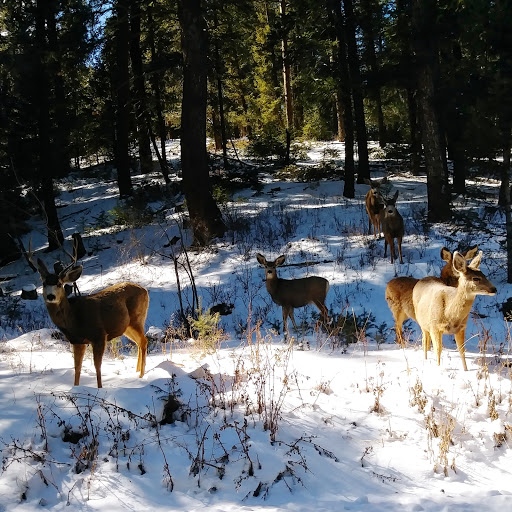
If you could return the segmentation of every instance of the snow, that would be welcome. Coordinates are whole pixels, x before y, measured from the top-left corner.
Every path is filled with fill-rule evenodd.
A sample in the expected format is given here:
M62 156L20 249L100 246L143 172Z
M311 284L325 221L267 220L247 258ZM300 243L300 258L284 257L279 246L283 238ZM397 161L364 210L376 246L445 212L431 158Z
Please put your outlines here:
M1 283L12 302L26 286L38 286L39 299L18 303L0 318L0 443L3 463L0 478L0 511L72 510L259 511L493 511L512 507L511 473L512 391L509 326L498 309L512 291L507 283L503 217L495 207L499 184L490 180L469 184L487 193L487 199L457 198L454 206L486 224L484 231L472 222L425 227L426 179L399 172L390 175L391 185L400 192L397 206L405 221L404 265L383 258L384 242L367 234L368 221L364 207L365 185L356 185L356 199L343 198L341 181L306 183L277 182L269 175L262 176L263 193L242 189L223 209L239 227L204 251L187 250L204 310L221 302L235 304L231 315L220 317L225 337L216 351L209 351L196 340L175 341L164 334L179 307L174 266L168 241L179 232L180 213L167 213L164 220L139 228L113 228L104 220L118 205L114 183L80 174L60 185L59 210L68 245L72 232L80 231L91 254L83 257L84 272L78 283L82 295L127 279L149 289L150 303L146 325L151 340L144 378L137 378L135 346L128 341L118 354L106 353L102 364L103 388L98 390L91 353L87 352L79 386L73 387L74 369L70 345L57 336L43 304L40 279L21 260L1 269L0 276L17 276ZM387 281L398 275L438 275L444 263L439 256L441 246L464 249L477 243L484 254L481 269L499 290L495 297L476 297L466 331L468 372L464 371L452 336L444 336L440 367L431 351L424 360L419 327L410 319L405 325L409 344L404 350L394 343L393 319L383 296ZM326 302L330 315L347 315L347 336L354 315L368 326L347 344L312 330L319 313L313 306L295 310L296 323L309 326L291 345L274 328L281 327L282 313L265 290L264 273L255 256L258 251L271 260L284 253L287 261L277 272L288 279L317 274L329 279L331 287ZM45 227L39 218L23 241L39 251L45 246ZM344 155L340 143L311 144L309 165L326 157L326 146ZM159 421L169 417L165 399L171 395L181 403L172 423ZM186 301L191 297L185 272L179 274ZM38 254L49 265L66 253ZM150 204L156 210L165 205L157 202Z

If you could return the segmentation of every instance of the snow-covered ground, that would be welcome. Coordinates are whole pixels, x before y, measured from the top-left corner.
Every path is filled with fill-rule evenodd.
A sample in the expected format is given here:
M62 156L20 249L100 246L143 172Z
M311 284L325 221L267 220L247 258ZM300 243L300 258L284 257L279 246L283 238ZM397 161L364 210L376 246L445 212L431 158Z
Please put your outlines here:
M498 308L511 293L506 277L503 219L495 208L499 183L488 180L468 184L488 198L455 200L455 209L467 219L451 225L426 226L426 179L392 171L389 177L405 222L404 265L383 258L385 241L368 236L364 197L369 186L357 185L355 200L342 197L343 182L282 183L262 174L263 191L241 190L223 208L230 225L238 227L204 251L187 250L203 310L222 302L235 304L231 314L220 319L221 332L214 333L221 348L207 353L204 342L152 341L143 379L138 378L131 342L119 354L105 353L102 366L103 388L98 391L91 353L85 356L80 386L73 387L74 366L69 344L56 338L41 295L41 281L22 260L0 269L3 290L12 295L0 325L0 440L2 451L0 482L0 510L93 510L326 511L345 510L368 511L478 511L506 509L512 506L512 412L509 327ZM126 229L108 227L108 212L119 207L115 180L98 181L82 174L60 184L59 211L68 242L73 232L81 231L89 254L83 258L84 273L77 284L84 294L127 279L145 286L151 295L146 327L158 333L175 321L179 307L176 278L171 253L180 254L180 246L167 243L179 233L180 216L157 201L149 206L166 216L146 227ZM499 290L495 296L476 297L466 331L468 372L464 372L452 336L445 336L440 367L432 353L424 360L419 329L412 320L404 324L409 347L402 349L394 343L393 319L384 298L384 288L392 277L438 275L444 263L439 256L441 247L463 250L477 243L484 254L481 269ZM266 293L264 270L255 259L258 252L271 259L285 253L287 262L277 272L288 279L317 274L331 281L326 303L331 316L346 318L340 337L313 330L319 313L312 305L294 312L301 329L294 344L283 343L281 310ZM32 220L33 231L25 237L49 267L60 255L43 253L46 232L41 219ZM310 163L343 157L342 145L332 142L328 153L325 144L311 145ZM40 297L35 301L14 302L21 288L36 284ZM192 298L185 270L179 270L185 303ZM177 399L179 404L172 423L162 422Z

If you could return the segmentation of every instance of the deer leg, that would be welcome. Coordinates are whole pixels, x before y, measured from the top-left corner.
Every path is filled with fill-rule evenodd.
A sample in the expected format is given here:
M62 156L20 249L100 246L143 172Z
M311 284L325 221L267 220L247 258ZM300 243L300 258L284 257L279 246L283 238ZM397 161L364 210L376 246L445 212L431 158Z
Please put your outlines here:
M422 344L424 351L424 356L426 361L427 357L427 353L431 343L431 337L429 332L427 331L423 331L422 329Z
M317 308L319 309L321 318L321 323L327 331L327 327L329 324L328 312L327 308L323 302L319 301L315 301L314 303Z
M294 311L293 307L289 307L288 311L288 315L291 319L296 333L298 333L298 331L296 323L294 317Z
M106 340L102 339L93 343L93 355L94 365L96 370L97 382L97 387L102 388L101 366L106 344Z
M403 327L403 322L407 319L407 315L403 312L401 312L397 314L397 318L395 320L396 343L403 347L405 347L405 342L404 340L402 331Z
M400 263L403 264L402 254L402 250L401 246L402 242L402 237L398 237L400 238L397 238L397 244L399 257L400 259Z
M387 236L385 234L384 238L385 248L384 257L385 259L387 255L387 251L388 241Z
M146 363L147 347L148 343L143 328L136 328L128 326L124 334L135 343L138 347L138 354L136 371L140 373L139 377L141 378L144 376Z
M283 327L284 339L287 340L289 334L288 329L287 319L288 317L288 308L284 306L282 306L283 322Z
M467 371L467 367L465 357L465 329L462 329L462 330L455 334L455 339L462 361L464 371Z
M79 385L82 363L87 346L86 344L72 344L73 350L74 362L75 372L74 385L77 386Z
M442 332L440 331L434 330L436 331L431 332L432 341L437 358L438 366L440 366L441 353L442 349Z

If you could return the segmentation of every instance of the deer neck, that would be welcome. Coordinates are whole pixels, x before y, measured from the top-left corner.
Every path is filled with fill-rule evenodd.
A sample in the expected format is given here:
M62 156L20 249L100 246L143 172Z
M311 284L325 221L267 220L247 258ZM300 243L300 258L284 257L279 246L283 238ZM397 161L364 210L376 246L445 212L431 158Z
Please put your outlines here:
M266 280L266 288L268 292L274 300L274 298L276 293L277 293L279 286L280 279L277 277L269 279Z
M54 323L64 334L70 343L83 343L83 338L76 332L74 314L73 308L66 296L60 303L46 303L47 309L51 318Z
M453 295L452 299L448 304L446 310L446 316L452 318L465 318L469 313L473 304L475 298L474 294L469 293L461 278L459 278L459 282L454 295Z

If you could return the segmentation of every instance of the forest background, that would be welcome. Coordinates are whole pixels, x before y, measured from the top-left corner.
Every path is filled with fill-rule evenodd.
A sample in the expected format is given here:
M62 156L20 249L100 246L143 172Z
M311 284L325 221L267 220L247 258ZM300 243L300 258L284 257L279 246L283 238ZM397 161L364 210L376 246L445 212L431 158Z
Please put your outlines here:
M512 17L512 4L506 1L364 0L279 0L187 0L34 0L30 1L4 0L0 7L0 238L0 265L11 261L23 252L20 235L28 228L24 222L34 211L42 212L47 220L49 250L56 249L63 241L52 181L75 169L115 168L120 199L144 201L144 190L133 190L131 171L152 172L156 164L162 176L161 192L170 196L183 191L196 244L203 246L226 229L217 204L219 189L210 171L217 154L225 177L237 169L232 183L251 180L250 167L227 155L235 139L245 141L248 153L271 167L287 168L294 160L294 141L336 138L345 142L344 168L332 170L344 181L343 196L354 197L354 183L370 178L368 140L378 141L384 158L399 160L406 171L427 173L428 221L450 221L452 194L464 194L467 174L490 173L501 180L499 204L506 210L507 228L508 282L512 282L512 228L509 191L512 112L512 35L507 24ZM181 169L171 169L164 143L169 138L181 140ZM182 181L172 181L169 174L179 170ZM214 140L215 147L206 147L207 136Z

